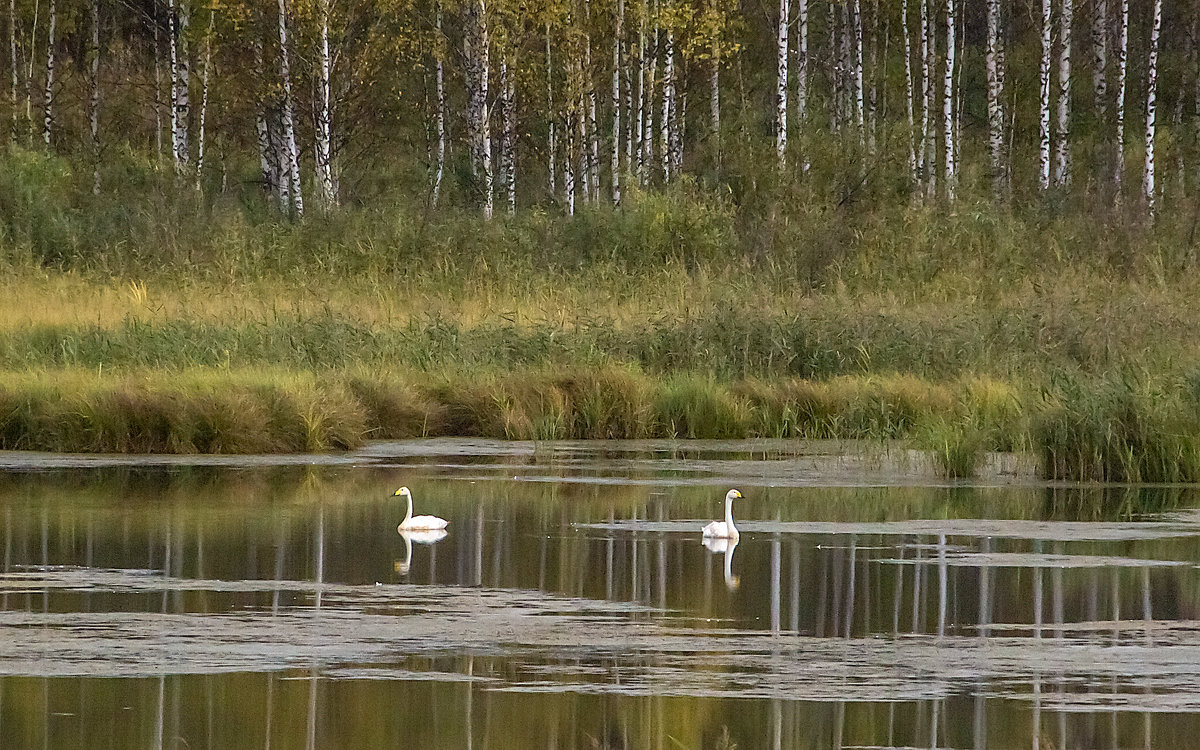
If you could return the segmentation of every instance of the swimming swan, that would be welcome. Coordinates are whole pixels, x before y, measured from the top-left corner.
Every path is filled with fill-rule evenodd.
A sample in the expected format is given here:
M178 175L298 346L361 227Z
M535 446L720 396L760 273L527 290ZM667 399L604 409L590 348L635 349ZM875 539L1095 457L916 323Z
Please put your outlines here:
M733 521L732 512L732 500L742 498L742 494L737 489L730 489L725 498L725 521L715 521L710 523L703 528L703 538L715 538L738 539L740 535Z
M407 510L405 518L398 527L398 531L423 531L444 529L448 524L447 520L431 515L413 516L413 505L411 491L404 485L396 491L394 496L401 496L407 499Z

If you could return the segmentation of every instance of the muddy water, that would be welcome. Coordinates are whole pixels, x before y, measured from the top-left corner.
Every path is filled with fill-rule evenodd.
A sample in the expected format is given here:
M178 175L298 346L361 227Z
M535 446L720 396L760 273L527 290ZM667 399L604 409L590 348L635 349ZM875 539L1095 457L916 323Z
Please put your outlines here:
M7 748L764 748L775 747L1200 748L1200 498L1187 488L1048 488L1002 466L977 486L940 486L911 455L839 457L839 446L780 443L623 443L546 445L431 441L374 445L362 453L310 461L88 458L0 454L3 573L0 577L0 746ZM449 519L445 538L403 537L395 529L404 511L390 494L402 483L413 489L419 512ZM702 545L698 529L722 512L721 497L734 485L747 496L734 507L743 533L737 545Z

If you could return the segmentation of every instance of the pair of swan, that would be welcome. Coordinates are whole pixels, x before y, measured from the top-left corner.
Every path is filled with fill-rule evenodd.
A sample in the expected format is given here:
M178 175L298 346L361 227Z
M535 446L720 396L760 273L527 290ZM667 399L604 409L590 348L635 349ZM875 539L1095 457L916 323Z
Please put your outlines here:
M400 533L428 532L444 530L448 524L446 520L439 517L428 515L414 516L411 491L405 486L401 486L393 495L406 498L407 504L406 515L398 527ZM732 512L733 501L744 497L737 489L731 489L725 496L725 521L712 521L702 529L702 536L707 539L720 539L737 540L741 536L733 521Z

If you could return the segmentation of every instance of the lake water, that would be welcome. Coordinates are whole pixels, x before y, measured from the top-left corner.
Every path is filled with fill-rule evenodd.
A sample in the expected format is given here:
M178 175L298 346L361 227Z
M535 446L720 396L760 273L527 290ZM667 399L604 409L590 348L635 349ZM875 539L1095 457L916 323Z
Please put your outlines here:
M841 447L780 442L507 443L445 440L378 444L351 456L274 459L139 459L0 454L3 574L0 578L0 744L5 748L870 748L1200 748L1200 497L1182 488L1042 487L1024 474L996 474L974 486L939 485L902 457L836 456ZM450 520L444 539L406 538L395 530L405 511L392 494L401 483L412 488L417 510ZM734 511L743 533L737 545L702 545L700 527L723 513L723 494L733 486L744 492Z

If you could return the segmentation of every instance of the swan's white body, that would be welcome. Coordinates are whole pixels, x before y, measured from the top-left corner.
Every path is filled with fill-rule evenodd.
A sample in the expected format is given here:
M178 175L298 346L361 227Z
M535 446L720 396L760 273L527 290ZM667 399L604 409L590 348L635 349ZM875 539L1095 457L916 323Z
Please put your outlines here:
M407 498L407 509L406 516L398 527L398 531L405 532L442 530L447 527L448 523L445 519L429 515L413 516L413 505L411 493L407 487L401 487L394 495Z
M414 542L420 544L433 544L447 536L447 532L441 529L433 530L408 530L401 527L398 531L405 543L405 560L395 562L395 569L397 573L406 574L410 571L412 552L412 546Z
M730 539L735 540L739 538L740 534L734 523L732 515L732 503L734 499L739 499L743 496L737 489L731 489L727 494L725 500L725 520L711 522L703 528L703 537L707 538Z

